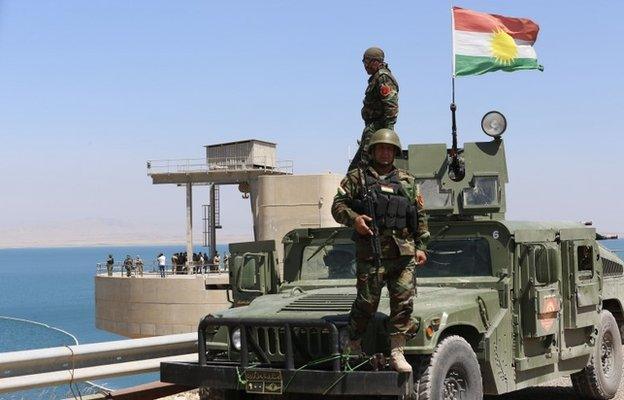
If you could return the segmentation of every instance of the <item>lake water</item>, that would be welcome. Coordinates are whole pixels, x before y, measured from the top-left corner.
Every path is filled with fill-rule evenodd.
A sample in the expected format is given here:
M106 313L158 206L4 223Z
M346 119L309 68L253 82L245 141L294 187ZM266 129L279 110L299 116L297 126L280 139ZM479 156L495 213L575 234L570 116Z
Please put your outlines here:
M97 263L104 262L110 253L118 263L128 255L134 258L138 255L144 260L146 272L150 270L157 255L162 251L169 259L172 253L185 251L185 246L140 246L19 249L0 249L0 352L13 351L75 344L72 334L80 344L125 339L121 336L97 329L95 323L94 277ZM0 399L61 399L77 397L95 391L91 385L81 384L77 387L64 386L4 394L0 394ZM158 380L158 373L100 380L96 383L112 389ZM227 246L218 246L219 253L224 254ZM35 324L27 321L35 321L41 324ZM205 251L203 247L195 251Z
M81 344L123 339L123 337L95 328L94 277L97 263L105 261L108 254L112 254L116 261L122 261L127 254L133 257L140 255L144 261L146 270L151 270L152 261L161 251L169 258L172 253L184 250L183 246L134 246L130 247L97 247L29 249L0 249L0 316L36 321L67 332L74 336ZM40 325L12 319L0 318L0 352L68 345L74 344L74 339L66 333ZM0 395L0 399L61 399L74 397L95 391L92 386L81 384L77 387L62 386ZM158 373L102 380L96 383L112 389L158 380ZM624 250L624 239L603 241L608 248ZM218 246L219 253L224 254L226 246Z

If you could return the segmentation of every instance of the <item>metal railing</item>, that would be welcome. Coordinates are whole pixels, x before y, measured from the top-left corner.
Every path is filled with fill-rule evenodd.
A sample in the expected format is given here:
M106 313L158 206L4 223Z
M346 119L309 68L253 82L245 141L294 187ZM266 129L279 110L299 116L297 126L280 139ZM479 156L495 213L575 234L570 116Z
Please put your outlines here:
M108 264L105 262L100 262L96 264L96 275L110 276L115 277L133 277L154 276L160 276L160 271L156 262L150 266L144 266L142 273L135 265L128 271L122 262L118 262L114 263L109 274ZM166 276L176 275L209 274L228 272L227 264L223 265L219 265L211 263L207 263L201 264L193 262L189 273L186 265L176 265L175 267L170 264L165 265L165 270L164 272Z
M235 171L258 170L273 171L288 174L293 174L293 160L276 160L272 157L264 156L256 156L254 157L232 157L201 159L178 159L148 160L146 163L148 176L150 174L204 172L213 171Z
M197 333L189 333L140 339L134 339L23 351L0 353L0 393L20 390L37 387L49 386L93 379L158 371L161 362L172 361L196 361L198 357L197 352Z

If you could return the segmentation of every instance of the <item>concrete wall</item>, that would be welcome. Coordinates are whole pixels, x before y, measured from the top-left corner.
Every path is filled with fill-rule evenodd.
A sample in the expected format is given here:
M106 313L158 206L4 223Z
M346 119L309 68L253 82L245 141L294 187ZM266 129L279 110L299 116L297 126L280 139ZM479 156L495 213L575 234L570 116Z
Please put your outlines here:
M283 255L283 246L280 241L286 233L295 228L311 228L339 226L331 215L331 206L339 184L344 175L339 174L325 173L326 174L308 175L260 176L252 186L252 209L254 213L254 228L257 240L275 240L278 253L278 267L281 274Z
M95 276L96 327L131 338L135 338L191 332L196 332L199 320L207 314L230 307L224 290L205 290L205 284L227 284L228 280L227 272L222 274L211 274L206 277L190 275L178 275L162 279L157 276L151 277L135 278Z

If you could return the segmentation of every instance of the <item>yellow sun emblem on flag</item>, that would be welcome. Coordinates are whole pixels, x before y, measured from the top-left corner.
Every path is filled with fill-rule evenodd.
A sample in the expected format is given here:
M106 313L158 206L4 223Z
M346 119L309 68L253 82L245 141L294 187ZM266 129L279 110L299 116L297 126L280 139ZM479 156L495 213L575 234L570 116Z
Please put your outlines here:
M491 42L491 47L492 55L497 62L504 65L510 65L516 58L518 54L518 49L514 39L507 33L501 29L499 27L493 34Z

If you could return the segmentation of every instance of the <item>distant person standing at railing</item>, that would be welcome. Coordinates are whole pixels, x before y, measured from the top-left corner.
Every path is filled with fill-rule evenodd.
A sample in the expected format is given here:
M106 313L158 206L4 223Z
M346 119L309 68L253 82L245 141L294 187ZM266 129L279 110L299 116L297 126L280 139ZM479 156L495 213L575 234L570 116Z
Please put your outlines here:
M132 258L128 255L127 255L124 261L123 265L126 271L126 275L127 277L131 277L131 273L133 266L133 262Z
M176 272L178 261L178 253L174 253L171 258L172 268L172 274L175 274Z
M166 258L163 253L160 253L158 257L157 256L158 265L160 273L161 278L165 278L165 272Z
M220 257L218 252L215 252L215 254L212 261L213 267L214 270L217 271L220 269Z
M113 273L114 259L112 255L110 253L106 262L107 271L107 275L110 277L112 277Z
M193 266L193 273L196 274L199 272L200 272L201 266L199 258L199 254L195 253L194 252L192 256Z
M205 260L204 256L200 251L199 256L199 265L197 266L197 270L199 274L200 273L203 271L205 274Z
M206 252L204 252L203 255L204 260L203 269L203 270L205 274L208 270L208 268L209 260L210 260Z
M134 260L134 264L136 271L136 273L142 277L143 275L143 271L144 265L143 260L139 257L141 256L137 255L135 261Z
M223 268L224 270L228 270L229 268L229 263L230 255L231 254L227 253L224 255L223 264L224 264Z

